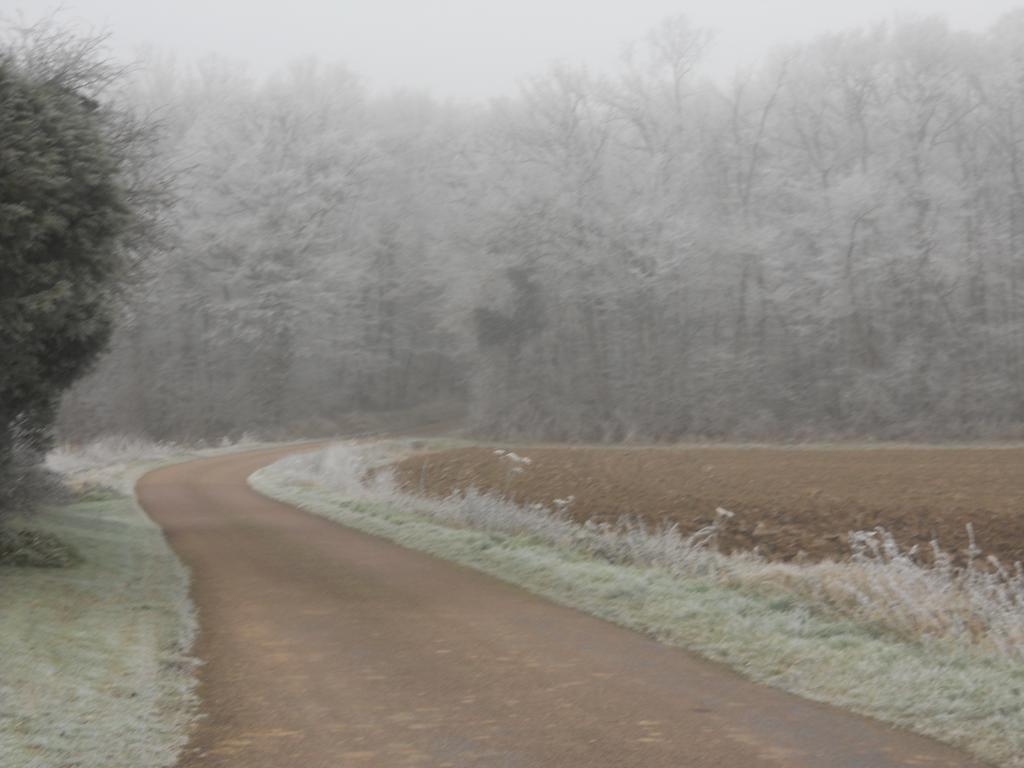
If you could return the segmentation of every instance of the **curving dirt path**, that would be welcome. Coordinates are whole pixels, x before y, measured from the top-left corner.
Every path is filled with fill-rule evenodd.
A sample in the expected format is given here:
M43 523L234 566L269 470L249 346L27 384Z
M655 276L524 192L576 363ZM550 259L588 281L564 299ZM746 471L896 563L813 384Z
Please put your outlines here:
M165 530L173 548L191 568L201 630L196 652L206 662L200 672L201 718L181 766L248 768L337 768L423 766L458 768L656 768L781 766L831 768L947 767L977 765L953 750L857 716L750 683L719 666L532 595L478 573L345 528L256 494L244 482L250 473L288 451L274 450L231 455L158 469L142 478L137 491L144 507Z

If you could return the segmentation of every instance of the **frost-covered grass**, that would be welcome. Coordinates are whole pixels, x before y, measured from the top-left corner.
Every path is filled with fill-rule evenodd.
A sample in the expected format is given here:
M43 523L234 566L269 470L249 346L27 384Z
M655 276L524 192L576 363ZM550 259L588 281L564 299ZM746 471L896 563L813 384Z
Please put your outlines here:
M196 713L194 660L188 655L197 627L188 592L188 573L169 548L160 530L145 514L134 499L134 483L146 471L160 465L232 450L261 447L249 437L236 443L192 447L114 436L77 446L62 445L47 457L47 467L58 473L80 495L77 503L47 508L8 523L16 529L35 529L55 536L74 550L77 563L67 568L0 567L0 766L24 768L113 768L175 766Z
M172 443L163 443L141 438L122 435L108 435L87 443L78 445L66 443L60 445L47 455L46 464L49 469L64 475L100 468L122 467L129 463L140 461L164 459L182 452L182 447Z
M167 545L160 529L146 516L134 499L134 482L146 471L160 465L235 450L253 449L268 445L250 438L214 446L183 446L115 436L78 446L62 446L47 456L47 466L78 491L78 503L47 508L7 523L17 530L34 529L56 536L74 551L76 564L66 568L0 567L0 768L156 768L175 765L195 714L193 659L188 655L197 626L188 594L188 573Z
M69 568L0 568L0 765L21 768L95 768L172 766L185 742L194 711L192 663L188 653L196 627L188 597L188 574L169 549L158 527L145 516L132 497L92 489L84 501L43 510L18 524L50 532L74 548L81 561ZM120 482L132 483L134 472Z
M136 470L142 466L152 466L170 460L179 460L231 450L255 449L266 444L247 434L235 442L224 440L215 445L189 445L166 442L158 442L143 438L121 435L108 435L83 444L60 444L46 456L45 466L75 485L98 485L114 488L126 495L132 495Z
M957 745L995 763L1014 768L1024 767L1024 601L1021 574L992 567L957 569L939 552L931 566L902 551L882 531L860 535L858 555L851 562L805 565L770 563L751 555L723 556L712 547L718 525L728 524L728 512L722 509L718 523L688 537L672 528L653 530L625 521L618 525L574 523L563 511L517 505L470 489L441 501L400 494L387 470L374 472L394 456L394 447L338 444L317 452L289 457L254 474L249 482L258 490L359 529L479 569L561 602L730 664L752 678L810 698L836 704Z

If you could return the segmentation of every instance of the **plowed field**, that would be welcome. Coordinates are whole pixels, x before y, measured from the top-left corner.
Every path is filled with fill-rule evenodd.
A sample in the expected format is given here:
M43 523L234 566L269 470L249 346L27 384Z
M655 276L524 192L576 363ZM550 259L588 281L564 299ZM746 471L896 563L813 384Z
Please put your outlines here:
M495 454L496 446L460 448L415 455L397 464L398 479L407 490L439 496L472 486L524 501L551 504L554 499L576 496L568 510L577 519L613 520L625 515L656 523L677 522L682 532L691 532L712 521L719 506L736 513L720 543L725 551L757 549L772 559L844 557L849 554L848 532L885 527L902 546L924 545L936 538L944 549L964 555L968 547L967 524L972 522L979 548L1009 564L1024 559L1024 447L923 448L621 447L517 447L513 449L531 463L518 465Z

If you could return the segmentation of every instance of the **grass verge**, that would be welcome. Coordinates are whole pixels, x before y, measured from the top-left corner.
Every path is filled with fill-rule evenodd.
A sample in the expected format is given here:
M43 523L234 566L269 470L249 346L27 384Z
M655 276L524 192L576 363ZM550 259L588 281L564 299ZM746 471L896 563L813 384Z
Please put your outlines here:
M77 563L65 568L0 567L0 766L15 768L130 768L174 766L194 715L192 659L188 656L196 626L188 596L188 574L168 547L159 528L143 513L132 496L92 487L77 503L44 509L16 525L55 537L75 550ZM120 485L130 487L143 468L137 467Z
M256 490L343 524L482 571L559 602L724 662L752 679L816 700L831 703L958 746L992 763L1010 768L1024 767L1024 669L1018 661L946 643L915 642L867 622L856 621L825 610L798 594L774 590L769 593L722 583L712 576L673 573L663 568L609 561L573 544L572 530L562 544L533 535L472 526L454 515L447 518L420 501L397 497L392 490L359 487L367 465L338 455L325 474L333 479L329 487L311 480L312 474L294 471L300 461L313 461L311 454L302 459L282 462L254 473L249 482Z

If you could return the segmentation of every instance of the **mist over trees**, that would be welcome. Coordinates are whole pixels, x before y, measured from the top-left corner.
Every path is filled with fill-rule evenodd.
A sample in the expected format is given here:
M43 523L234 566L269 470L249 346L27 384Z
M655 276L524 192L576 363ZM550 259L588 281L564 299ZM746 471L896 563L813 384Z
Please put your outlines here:
M463 404L472 427L489 434L588 440L795 436L962 437L1021 434L1024 413L1024 15L1019 11L983 34L952 31L940 20L919 20L829 36L785 50L724 86L711 84L698 69L709 36L676 18L630 47L617 72L600 76L564 65L526 81L520 96L483 105L442 104L419 92L371 96L347 70L303 62L262 83L217 60L184 71L152 60L133 84L132 102L163 116L160 162L178 173L170 246L148 260L100 367L65 399L60 425L69 438L112 430L168 437L213 437L243 430L328 432L345 413Z

